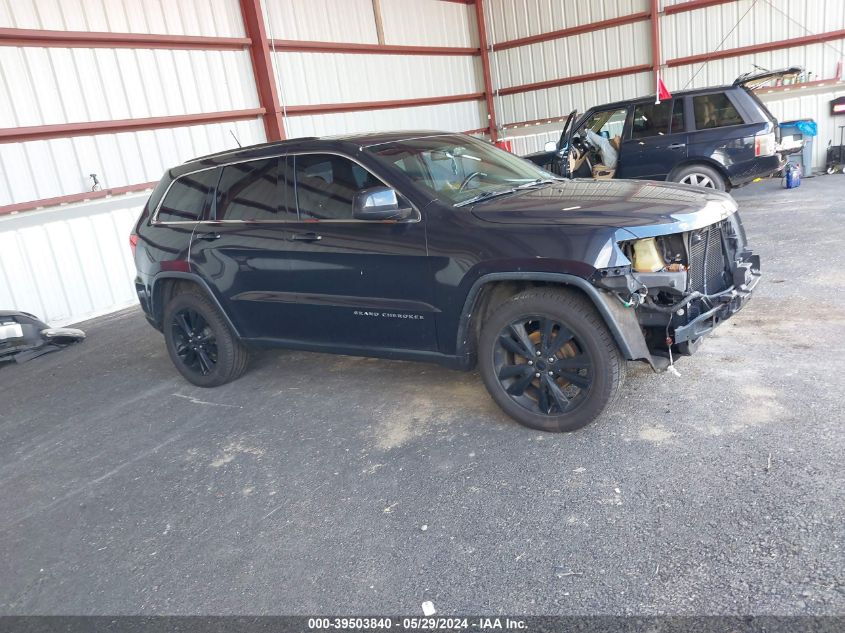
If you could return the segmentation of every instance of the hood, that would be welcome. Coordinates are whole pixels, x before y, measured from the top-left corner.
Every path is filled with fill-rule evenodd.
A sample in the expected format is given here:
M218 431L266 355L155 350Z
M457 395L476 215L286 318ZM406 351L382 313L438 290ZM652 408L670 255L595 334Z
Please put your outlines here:
M643 237L687 231L707 226L727 217L736 211L737 206L732 197L727 194L678 184L631 180L605 180L578 179L557 181L547 186L480 202L472 207L472 213L479 219L497 224L548 225L583 225L625 229L638 237Z

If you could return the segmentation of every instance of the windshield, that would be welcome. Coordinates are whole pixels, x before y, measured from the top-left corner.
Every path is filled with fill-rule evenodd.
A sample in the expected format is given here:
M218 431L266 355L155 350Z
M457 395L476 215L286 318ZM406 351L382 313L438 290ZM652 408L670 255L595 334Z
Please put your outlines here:
M445 199L455 205L498 194L512 192L518 187L556 178L555 176L512 154L487 143L463 135L444 135L398 141L370 146L367 150L401 170L417 183L433 191L437 196Z

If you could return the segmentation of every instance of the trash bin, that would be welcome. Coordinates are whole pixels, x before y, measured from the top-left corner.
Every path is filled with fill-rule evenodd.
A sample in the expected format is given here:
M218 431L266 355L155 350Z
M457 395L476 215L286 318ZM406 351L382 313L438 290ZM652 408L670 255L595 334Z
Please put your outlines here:
M803 141L803 147L801 151L787 155L788 162L798 165L801 169L802 176L807 177L812 177L813 146L815 136L817 133L817 126L814 120L810 119L799 119L801 120L785 121L779 124L781 135L781 144L787 146L790 140L794 142L798 142Z

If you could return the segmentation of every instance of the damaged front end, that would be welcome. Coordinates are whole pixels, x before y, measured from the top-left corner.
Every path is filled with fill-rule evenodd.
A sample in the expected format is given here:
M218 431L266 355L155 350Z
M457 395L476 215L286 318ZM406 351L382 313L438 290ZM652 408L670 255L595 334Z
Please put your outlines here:
M628 261L629 265L598 269L591 280L594 285L612 294L625 309L634 311L650 357L646 359L657 370L668 369L676 355L690 355L697 349L703 338L724 321L744 307L761 277L759 256L747 248L745 232L733 205L714 222L705 225L706 214L693 221L679 221L674 228L688 229L678 232L668 232L664 225L658 235L638 237L619 242L618 246Z

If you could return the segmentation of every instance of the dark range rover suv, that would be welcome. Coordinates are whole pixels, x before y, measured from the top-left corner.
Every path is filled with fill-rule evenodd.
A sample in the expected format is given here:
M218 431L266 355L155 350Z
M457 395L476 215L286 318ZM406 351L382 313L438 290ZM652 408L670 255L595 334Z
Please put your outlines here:
M307 138L256 146L200 158L169 170L153 192L129 240L135 249L137 294L149 322L163 333L169 353L180 374L197 386L212 387L235 379L245 370L249 349L274 346L355 355L430 361L461 370L477 366L493 399L520 423L550 431L571 431L595 419L613 401L624 380L626 359L644 361L664 371L677 355L692 353L703 336L744 306L759 278L759 259L749 251L734 200L726 194L683 186L634 181L564 180L489 144L464 135L432 132L403 132L328 138Z
M666 180L725 191L771 175L784 167L785 160L778 150L780 135L778 122L752 90L776 79L796 76L804 70L798 66L786 69L743 75L731 85L675 93L672 98L656 104L653 96L629 100L593 107L576 119L576 112L570 113L557 144L551 141L544 150L524 157L554 173L566 176ZM605 167L597 141L606 138L618 156L614 167Z

